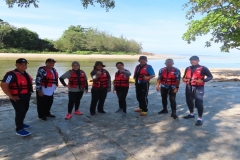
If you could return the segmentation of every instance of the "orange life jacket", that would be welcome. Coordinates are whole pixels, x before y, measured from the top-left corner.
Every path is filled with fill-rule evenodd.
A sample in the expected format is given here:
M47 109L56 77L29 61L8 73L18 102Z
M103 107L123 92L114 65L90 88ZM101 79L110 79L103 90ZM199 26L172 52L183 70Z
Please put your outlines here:
M72 88L77 88L75 87L80 86L80 88L84 89L86 85L86 77L85 73L81 70L80 71L80 76L76 74L73 70L69 70L71 74L70 75L69 82L69 86Z
M176 85L176 79L175 70L177 70L173 67L168 73L168 71L166 67L162 69L161 78L161 84L168 85L168 86L175 85Z
M55 68L51 69L53 70L53 74L51 71L52 70L47 69L46 66L41 66L43 67L39 67L45 70L47 74L46 75L46 76L42 78L41 85L45 87L45 88L50 87L52 87L52 84L56 84L57 87L58 85L58 73Z
M142 81L144 76L149 76L149 75L147 71L148 65L147 64L142 67L139 65L136 66L135 70L134 74L135 72L134 77L135 77L139 68L140 66L141 68L139 72L138 80L141 81ZM151 81L149 80L151 79L147 80L147 81Z
M98 76L99 77L93 80L93 85L92 86L96 88L107 88L108 86L108 80L109 80L107 76L107 72L104 68L102 71L102 74Z
M27 86L31 85L32 87L32 77L31 79L30 74L29 76L28 74L29 78L31 84L28 84L28 82L24 75L19 72L14 71L10 71L13 72L16 76L16 82L14 83L9 84L9 89L11 94L14 95L29 94L31 94L29 93L33 91L29 91L29 87Z
M115 73L115 77L114 84L115 87L121 86L122 87L129 87L129 76L128 78L125 74L118 71L118 72Z
M189 80L185 83L187 84L190 84L192 86L204 86L205 82L200 83L196 83L196 80L200 79L203 80L204 78L205 77L201 75L203 66L199 66L194 72L191 77L191 69L189 66L186 72L185 78Z

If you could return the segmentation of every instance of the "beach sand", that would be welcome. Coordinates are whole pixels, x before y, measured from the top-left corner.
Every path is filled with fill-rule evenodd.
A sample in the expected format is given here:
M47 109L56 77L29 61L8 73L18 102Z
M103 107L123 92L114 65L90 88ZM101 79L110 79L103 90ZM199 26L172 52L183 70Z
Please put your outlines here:
M34 61L41 60L45 60L48 58L53 58L58 61L74 60L79 59L96 59L94 60L100 59L104 59L115 60L119 59L124 60L138 60L138 59L140 55L100 55L96 54L90 55L86 55L68 54L30 54L18 53L20 54L12 53L0 53L0 59L3 60L15 60L18 58L25 58L28 60L36 60ZM158 55L147 55L148 59L164 59L169 58L170 55L166 54L160 54Z

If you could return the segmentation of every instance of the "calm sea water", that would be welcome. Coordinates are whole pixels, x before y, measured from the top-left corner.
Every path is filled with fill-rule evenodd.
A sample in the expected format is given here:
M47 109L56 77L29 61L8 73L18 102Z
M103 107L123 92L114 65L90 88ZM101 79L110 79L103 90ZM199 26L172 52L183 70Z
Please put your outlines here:
M240 70L240 55L226 54L222 54L218 55L200 55L200 64L205 66L209 68L219 69L226 68L234 69L239 68ZM186 67L190 65L189 60L188 60L191 55L185 55L181 54L181 55L170 56L169 58L173 58L174 60L174 66L180 69L186 68ZM8 61L0 60L0 79L3 79L2 78L6 72L15 68L15 61ZM38 67L43 66L45 62L30 61L27 70L30 75L34 78L35 78ZM95 60L83 61L79 61L81 65L81 69L85 71L88 76L90 77L90 73L93 68L94 63L97 59ZM57 62L55 66L59 73L59 75L62 75L66 71L71 69L71 62L67 61L69 62ZM154 69L156 74L157 74L160 68L164 67L164 64L165 60L163 59L153 59L155 60L150 60L149 59L148 64L152 65ZM106 68L110 73L112 77L116 71L115 65L116 61L102 60L106 66ZM139 63L136 61L123 61L125 65L125 68L129 70L133 73L135 68L135 66ZM121 61L120 59L117 61Z

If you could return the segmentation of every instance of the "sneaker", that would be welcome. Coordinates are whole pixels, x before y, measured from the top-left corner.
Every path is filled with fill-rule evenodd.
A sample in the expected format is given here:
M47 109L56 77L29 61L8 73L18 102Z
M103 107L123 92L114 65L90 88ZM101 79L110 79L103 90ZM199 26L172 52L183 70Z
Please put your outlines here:
M146 116L147 114L147 112L141 112L141 116Z
M23 136L23 137L26 136L30 135L31 133L23 129L18 131L17 130L16 135Z
M136 111L134 112L142 112L142 109L138 108L134 110Z
M106 113L104 110L102 111L98 111L98 113Z
M122 112L122 117L126 117L127 112L126 114L126 112Z
M117 111L114 112L117 113L122 112L122 109L120 108L119 107Z
M72 116L69 112L65 117L65 119L70 119Z
M45 117L41 118L39 118L39 120L46 121L47 121L47 118Z
M195 118L195 115L193 115L189 114L189 115L182 117L185 119Z
M31 127L31 126L26 124L23 124L23 128L26 129L32 128Z
M163 109L159 112L157 113L160 114L167 114L168 112L168 110L167 109Z
M203 120L197 120L195 124L197 126L201 126L203 124Z
M57 116L50 114L45 117L55 118Z
M77 109L74 113L75 114L80 115L84 114L78 110Z

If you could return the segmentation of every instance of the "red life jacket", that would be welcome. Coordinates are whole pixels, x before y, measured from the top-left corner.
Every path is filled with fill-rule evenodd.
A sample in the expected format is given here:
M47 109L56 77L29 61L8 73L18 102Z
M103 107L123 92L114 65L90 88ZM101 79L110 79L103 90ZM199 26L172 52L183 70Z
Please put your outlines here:
M188 84L189 84L190 81L190 85L193 86L204 86L205 82L200 83L196 83L196 80L200 79L203 80L204 78L205 77L201 75L203 66L199 66L194 72L191 77L191 69L189 66L186 72L185 78L189 80L185 83Z
M46 75L46 76L42 78L41 85L45 87L45 88L50 87L52 87L52 84L56 84L57 87L58 85L58 73L55 68L51 69L53 70L53 74L51 71L52 70L47 69L46 66L41 66L43 67L39 67L45 70L47 74Z
M102 74L98 76L99 77L93 80L93 85L92 86L96 88L107 88L108 86L108 80L109 80L107 76L107 72L104 68L102 71Z
M144 76L149 76L149 75L147 71L148 65L147 64L142 67L139 65L136 66L135 70L134 74L135 72L134 77L135 77L139 68L140 66L141 68L139 72L138 80L141 81L142 81ZM151 79L147 80L147 81L151 81L149 80Z
M32 85L32 77L31 79L30 74L29 76L28 74L29 78L31 84L28 84L28 82L24 75L19 72L14 71L10 71L13 72L16 76L16 82L14 83L9 84L9 89L11 94L14 95L29 94L30 94L31 91L29 91L29 87L27 86Z
M173 67L168 73L168 71L166 67L162 69L161 78L161 84L170 86L172 85L176 85L176 79L175 70L177 70Z
M120 73L119 71L115 73L115 77L114 84L115 87L121 86L122 87L129 87L129 77L127 77L124 73Z
M85 73L81 70L80 71L80 76L76 74L73 70L69 70L71 74L70 75L69 82L69 86L72 88L77 88L77 85L80 86L81 89L84 89L86 85L86 77Z

